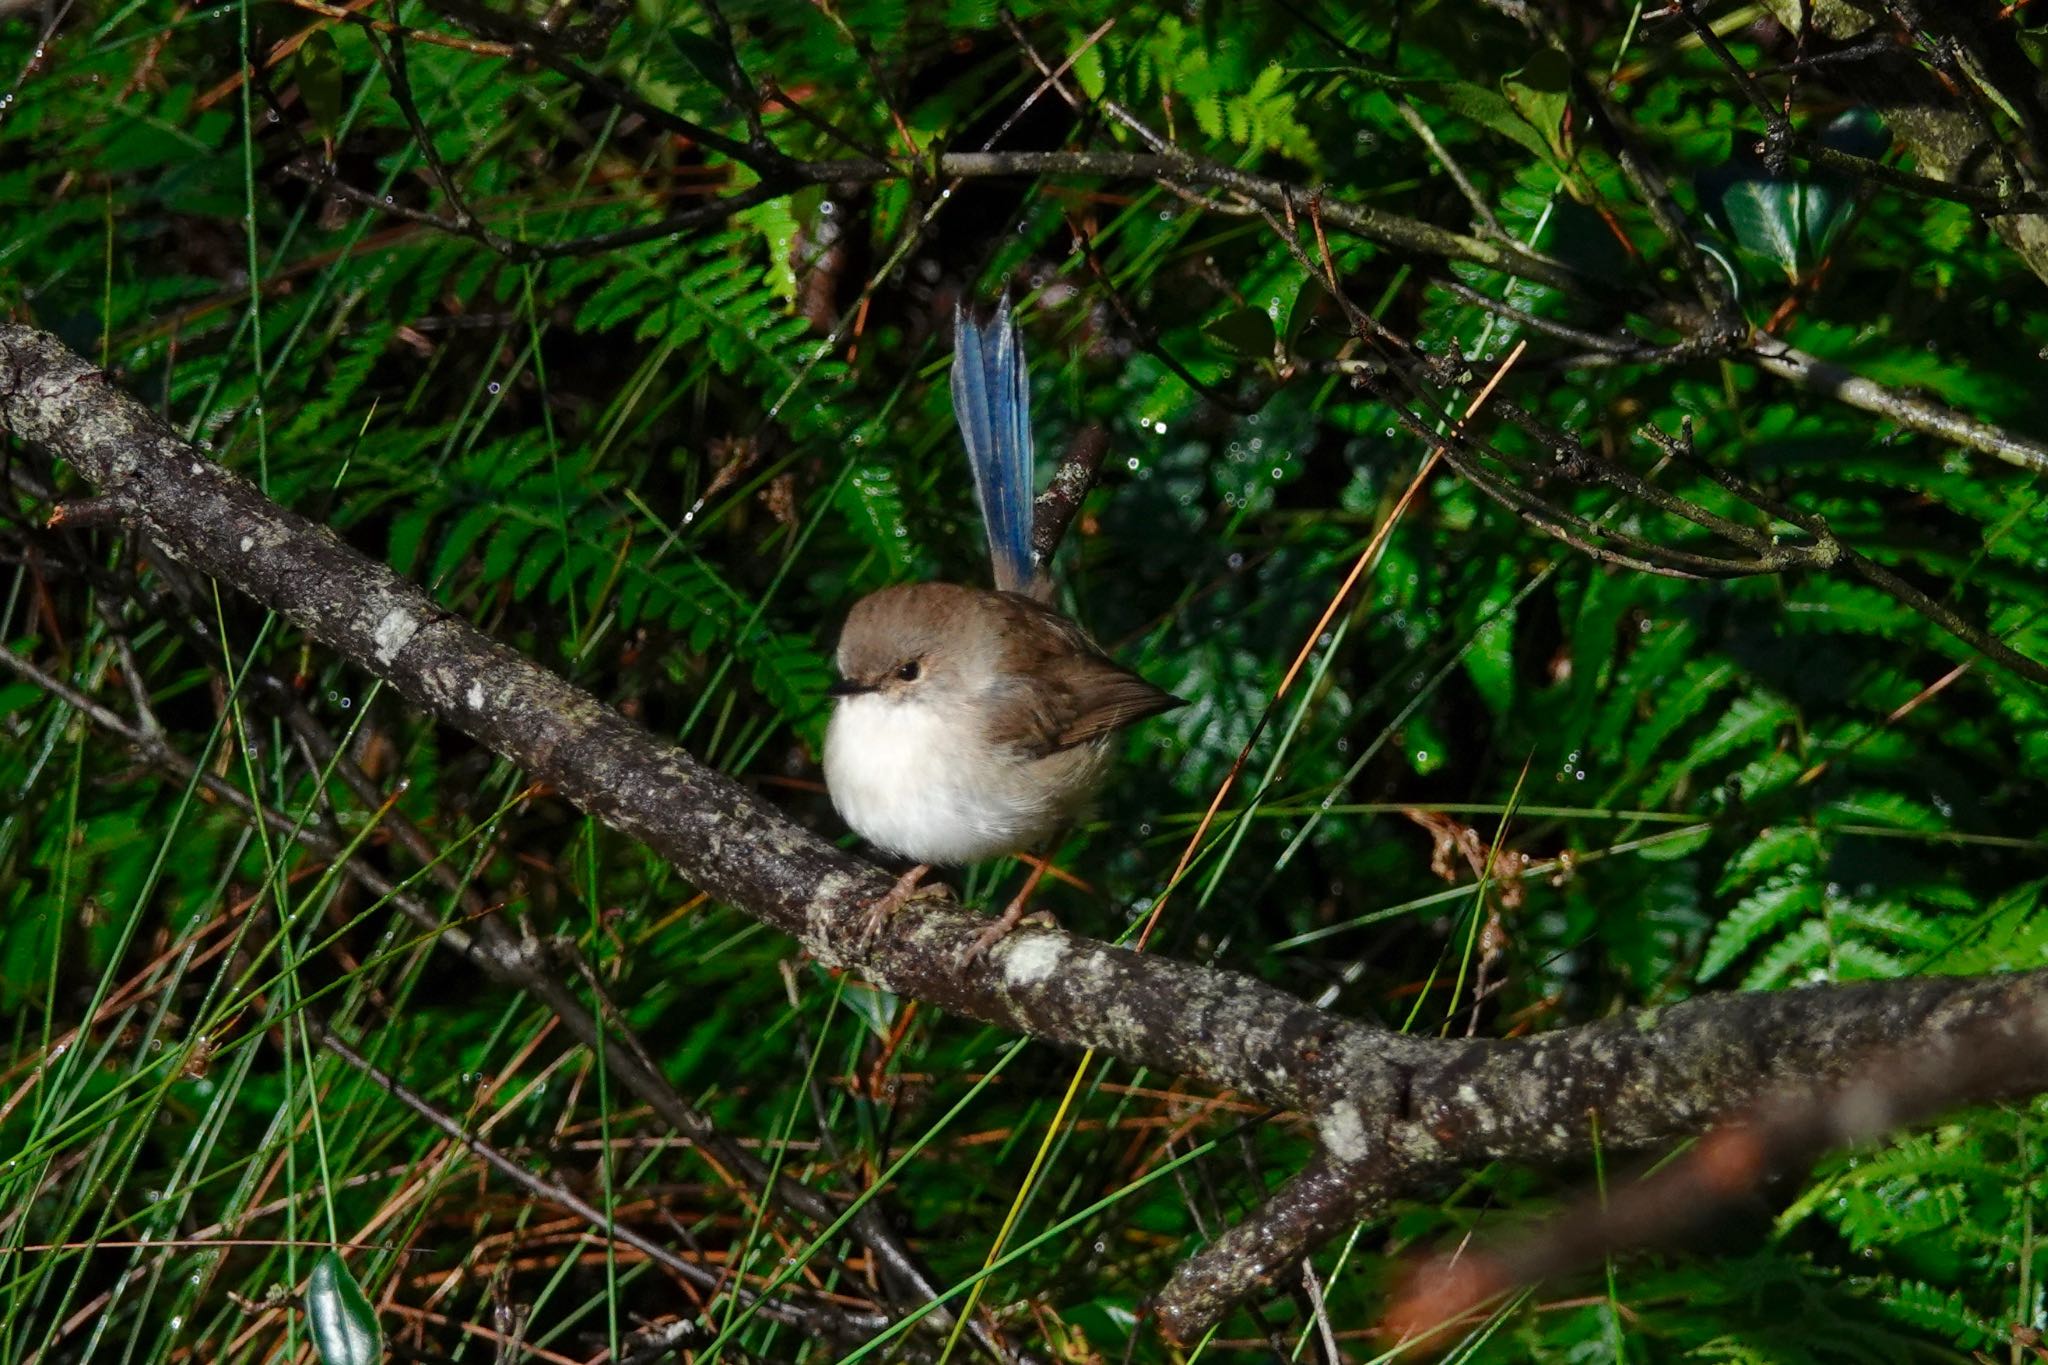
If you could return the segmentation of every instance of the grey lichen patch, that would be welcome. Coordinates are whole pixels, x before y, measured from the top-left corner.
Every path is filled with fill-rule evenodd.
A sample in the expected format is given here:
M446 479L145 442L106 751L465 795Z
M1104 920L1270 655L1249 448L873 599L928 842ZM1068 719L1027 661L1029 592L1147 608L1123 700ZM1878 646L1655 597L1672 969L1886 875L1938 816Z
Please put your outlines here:
M1555 1092L1560 1088L1556 1079L1540 1069L1529 1069L1516 1074L1505 1089L1511 1110L1524 1114L1540 1114L1549 1111Z
M270 551L289 546L293 538L294 528L273 518L266 517L249 522L246 533L241 540L241 548L246 552L253 548Z
M388 667L419 632L422 623L405 606L394 604L387 608L372 629L374 655L379 663Z
M1112 1003L1102 1017L1105 1036L1112 1048L1133 1055L1142 1055L1143 1046L1152 1032L1148 1018L1141 1012L1119 1003Z
M444 706L452 705L453 700L466 675L462 670L450 663L438 663L420 670L419 681L426 693L436 704ZM473 680L470 685L475 688Z
M841 873L828 873L817 880L811 896L802 909L802 940L821 964L829 966L847 966L847 959L838 951L832 929L834 918L857 894L860 885L856 878Z
M809 836L797 826L761 821L754 834L757 843L775 857L792 860L806 855L810 850ZM700 813L699 818L704 824L725 819L716 812L706 811Z
M528 695L533 701L545 703L551 722L560 732L561 743L585 736L614 718L616 713L595 698L578 690L567 690L554 697L544 697L528 691Z
M1420 1123L1403 1123L1394 1126L1389 1135L1389 1147L1400 1162L1412 1167L1430 1164L1441 1161L1449 1150L1445 1142Z
M1317 1133L1324 1148L1334 1159L1347 1164L1357 1163L1373 1155L1373 1140L1356 1108L1348 1103L1342 1103L1325 1114L1317 1121Z
M1005 983L1012 988L1028 988L1054 976L1071 956L1063 939L1055 934L1016 934L1000 942L992 952L1002 970Z

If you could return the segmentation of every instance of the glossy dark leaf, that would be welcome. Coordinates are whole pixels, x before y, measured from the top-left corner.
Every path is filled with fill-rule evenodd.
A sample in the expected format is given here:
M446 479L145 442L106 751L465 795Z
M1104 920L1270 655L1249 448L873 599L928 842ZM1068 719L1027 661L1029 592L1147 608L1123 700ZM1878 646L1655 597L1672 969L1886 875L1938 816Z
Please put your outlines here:
M1311 278L1304 278L1289 303L1283 321L1282 331L1289 351L1293 350L1306 323L1314 313L1322 293L1322 284Z
M667 29L668 36L689 63L692 69L708 83L735 100L745 97L733 85L730 69L725 53L713 42L675 24Z
M1753 152L1745 152L1715 171L1700 177L1700 191L1709 215L1742 251L1775 264L1789 279L1798 280L1823 258L1855 205L1856 185L1844 176L1800 168L1785 175L1772 175ZM1824 128L1819 141L1838 150L1866 156L1883 146L1883 129L1867 110L1851 110Z
M324 1365L376 1365L382 1358L381 1331L374 1308L338 1253L330 1248L316 1259L308 1283L305 1306L314 1347Z
M1272 319L1266 312L1253 308L1239 308L1205 324L1203 332L1226 349L1250 359L1272 359L1277 337Z

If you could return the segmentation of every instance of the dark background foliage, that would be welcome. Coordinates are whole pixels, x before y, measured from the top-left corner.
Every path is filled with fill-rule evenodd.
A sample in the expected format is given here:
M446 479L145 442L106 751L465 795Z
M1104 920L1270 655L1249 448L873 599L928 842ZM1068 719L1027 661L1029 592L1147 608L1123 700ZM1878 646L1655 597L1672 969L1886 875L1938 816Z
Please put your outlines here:
M1972 450L1771 372L1758 354L1780 340L1913 400L2028 435L2048 432L2042 279L1972 205L1775 157L1742 83L1679 16L1606 5L1365 4L1092 7L886 1L619 6L485 9L446 4L13 6L0 20L0 309L54 331L271 494L432 587L443 603L832 832L816 764L835 625L862 592L914 577L985 578L979 526L945 391L953 307L1018 301L1045 464L1099 428L1111 453L1059 563L1068 604L1118 654L1193 704L1138 729L1096 817L1064 846L1044 902L1072 927L1113 937L1147 914L1285 672L1444 427L1521 342L1498 393L1589 455L1793 548L1817 525L1948 612L2041 659L2048 522L2038 449ZM1582 554L1439 465L1278 705L1151 942L1413 1030L1519 1034L1701 991L2041 965L2048 699L1878 580L1837 567L1678 578ZM284 1022L315 1007L429 1100L652 1238L758 1281L812 1245L627 1101L539 1008L488 985L312 858L139 760L31 681L0 679L0 1151L0 1349L8 1358L256 1360L307 1341L289 1302L322 1246L341 1245L394 1342L423 1359L493 1359L513 1335L559 1360L629 1359L649 1323L733 1321L583 1223L514 1190ZM1133 1315L1174 1264L1289 1169L1305 1144L1288 1121L1130 1067L1077 1058L962 1024L822 970L484 753L133 538L43 526L67 471L11 448L0 632L28 657L294 818L331 822L395 878L421 867L392 826L408 820L497 914L576 941L665 1074L725 1127L822 1190L853 1195L903 1154L883 1206L947 1285L980 1269L1042 1150L1044 1161L983 1303L1043 1359L1168 1358ZM2039 1106L1985 1110L1781 1180L1688 1242L1502 1305L1456 1359L2024 1360L2042 1323ZM1319 1258L1331 1339L1356 1360L1403 1255L1534 1222L1622 1170L1488 1170L1388 1211ZM1807 59L1852 43L1785 28L1766 6L1706 6L1697 16L1801 136L1925 170L1863 83ZM1899 5L1859 38L1947 81L2025 186L2037 170L2040 21L1971 4L1976 57ZM1565 513L1668 552L1728 554L1728 539L1612 484L1554 469L1538 434L1485 414L1486 465ZM947 175L939 151L1148 151L1139 124L1180 153L1302 187L1290 222L1196 176ZM1298 1293L1238 1316L1203 1353L1245 1360L1327 1349ZM883 172L796 176L731 216L705 207L778 173L746 147L752 106L788 158L876 158ZM1314 187L1489 249L1434 252L1315 221ZM836 1359L843 1348L755 1319L689 1358ZM812 1273L852 1305L874 1296L859 1258L828 1242ZM329 734L390 799L366 802L308 742ZM1624 152L1666 181L1684 231L1666 232ZM1698 267L1755 335L1714 338ZM1433 356L1387 359L1347 307ZM1506 239L1558 264L1548 283L1502 265ZM1007 896L1014 866L969 875L971 897Z

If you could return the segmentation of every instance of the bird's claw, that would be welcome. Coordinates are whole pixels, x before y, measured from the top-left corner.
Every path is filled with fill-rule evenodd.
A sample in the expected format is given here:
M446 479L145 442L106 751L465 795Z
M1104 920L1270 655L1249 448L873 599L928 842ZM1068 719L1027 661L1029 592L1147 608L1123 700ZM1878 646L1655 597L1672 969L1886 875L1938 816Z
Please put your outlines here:
M867 906L858 945L862 953L871 948L886 920L911 901L949 897L953 894L945 883L923 883L923 878L932 871L928 864L918 864L902 874L885 894Z
M1057 928L1057 920L1048 912L1041 909L1027 914L1020 900L1011 904L995 921L982 931L961 956L958 965L963 972L1020 925L1028 923L1049 928Z

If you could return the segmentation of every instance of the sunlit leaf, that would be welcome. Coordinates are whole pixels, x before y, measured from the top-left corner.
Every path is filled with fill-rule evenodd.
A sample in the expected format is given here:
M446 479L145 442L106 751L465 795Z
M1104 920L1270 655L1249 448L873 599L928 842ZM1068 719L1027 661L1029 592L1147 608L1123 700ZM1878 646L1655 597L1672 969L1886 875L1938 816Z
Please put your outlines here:
M1538 49L1521 69L1502 80L1502 90L1507 101L1521 118L1539 134L1552 155L1562 158L1567 155L1564 119L1570 104L1571 64L1565 54L1546 45Z

